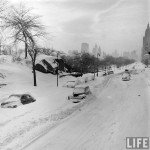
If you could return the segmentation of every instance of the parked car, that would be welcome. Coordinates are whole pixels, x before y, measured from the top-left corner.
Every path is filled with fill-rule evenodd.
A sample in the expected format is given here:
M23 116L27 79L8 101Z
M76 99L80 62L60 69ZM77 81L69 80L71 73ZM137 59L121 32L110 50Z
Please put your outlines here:
M122 80L125 81L129 81L131 78L130 74L126 72L122 75Z
M106 76L107 74L107 72L105 72L104 71L103 76Z
M108 75L113 74L115 73L111 70L110 69L107 73Z
M67 81L67 83L63 85L65 87L74 88L76 84L76 82L74 81Z
M21 105L23 105L35 102L36 101L31 95L27 94L13 94L5 98L3 102L1 103L1 107L4 108L15 108Z
M89 86L82 86L84 85L80 86L82 85L78 86L75 87L72 95L68 96L68 100L72 99L74 103L79 102L80 102L80 100L84 99L87 95L91 93Z
M69 75L71 75L75 77L82 77L83 74L79 72L74 72Z

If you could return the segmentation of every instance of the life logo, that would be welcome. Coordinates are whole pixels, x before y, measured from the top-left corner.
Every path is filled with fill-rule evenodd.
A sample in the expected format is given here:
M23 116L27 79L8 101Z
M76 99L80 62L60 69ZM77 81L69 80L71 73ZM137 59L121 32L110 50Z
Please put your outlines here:
M126 137L126 149L141 149L139 150L144 149L149 149L149 137Z

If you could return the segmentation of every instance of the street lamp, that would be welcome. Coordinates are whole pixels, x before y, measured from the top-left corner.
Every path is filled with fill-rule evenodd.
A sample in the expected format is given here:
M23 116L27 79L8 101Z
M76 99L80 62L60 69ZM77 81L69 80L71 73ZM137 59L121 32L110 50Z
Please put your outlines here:
M95 78L95 57L93 58L94 62L93 61L94 68L94 80Z
M81 65L81 74L83 74L83 68L82 57L82 53L80 53L80 57Z
M57 88L58 86L58 75L59 69L58 56L58 51L57 54Z
M97 78L98 76L98 62L97 64ZM98 54L97 52L97 59L98 61L98 56L100 56L99 52Z
M57 52L57 88L59 84L59 64L60 62L58 61L59 57L59 54L63 54L61 52L57 51L56 54Z

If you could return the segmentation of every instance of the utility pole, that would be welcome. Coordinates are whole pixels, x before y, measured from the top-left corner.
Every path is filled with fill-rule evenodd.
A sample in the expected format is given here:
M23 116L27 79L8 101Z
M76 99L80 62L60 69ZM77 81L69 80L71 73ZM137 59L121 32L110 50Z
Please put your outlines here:
M58 77L59 67L59 63L57 62L57 88L58 86ZM57 60L58 62L58 51L57 53Z
M94 58L94 80L95 78L95 56Z
M97 63L97 78L98 76L98 62ZM97 52L97 60L98 60L98 56L99 54Z
M83 74L83 69L82 56L82 52L80 55L81 67L81 74Z

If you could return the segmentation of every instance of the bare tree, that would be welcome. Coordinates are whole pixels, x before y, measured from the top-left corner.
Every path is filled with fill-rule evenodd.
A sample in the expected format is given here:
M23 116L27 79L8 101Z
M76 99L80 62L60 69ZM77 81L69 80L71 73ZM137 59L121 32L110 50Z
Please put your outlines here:
M5 27L7 28L11 28L13 31L12 36L14 39L15 40L14 43L19 42L24 42L25 46L25 58L27 58L28 50L28 45L27 41L28 39L26 31L32 35L32 37L40 37L45 35L46 34L44 28L44 26L40 23L39 19L41 18L39 16L33 15L31 13L31 9L26 9L24 5L20 5L20 7L18 8L12 7L10 12L8 16L3 17L3 19L5 22Z
M3 18L3 19L5 23L5 28L10 28L13 30L13 34L14 42L19 42L21 41L25 43L25 59L27 56L27 52L30 56L32 61L32 65L34 81L34 86L37 86L36 77L35 65L36 57L38 53L38 51L36 39L39 38L44 37L45 33L44 26L40 23L39 16L36 16L31 14L31 10L27 9L26 10L24 6L21 6L20 9L14 8L14 6L11 10L11 14L4 17Z
M34 86L37 86L36 75L35 65L37 64L35 64L37 53L38 55L38 47L36 45L34 40L32 36L29 32L25 32L27 39L29 43L27 43L28 48L28 52L31 58L32 62L32 69L34 82Z

